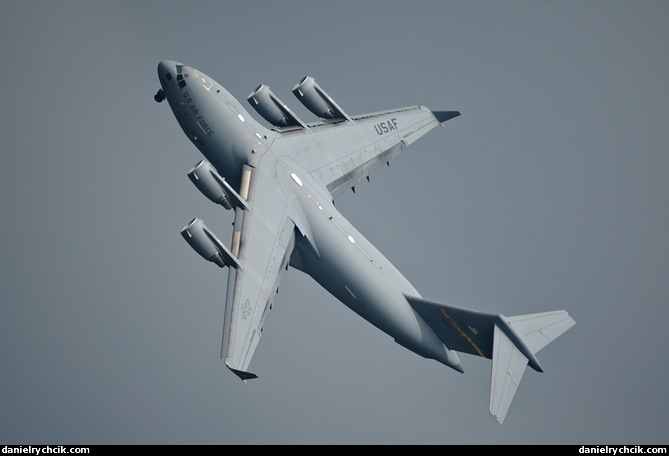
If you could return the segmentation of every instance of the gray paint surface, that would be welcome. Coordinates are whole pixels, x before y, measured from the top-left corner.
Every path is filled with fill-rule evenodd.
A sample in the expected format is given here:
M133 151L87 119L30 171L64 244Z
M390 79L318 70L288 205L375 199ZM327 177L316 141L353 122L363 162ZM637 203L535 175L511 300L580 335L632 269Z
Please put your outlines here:
M4 99L1 121L0 199L5 217L0 238L0 363L1 443L442 443L664 444L669 413L666 349L669 254L667 201L669 72L667 58L667 2L287 2L37 2L7 3L0 17ZM185 174L200 157L167 111L154 103L156 62L166 57L186 61L210 73L240 100L263 81L302 118L309 118L289 92L299 77L311 73L349 114L412 104L463 112L443 134L431 134L339 200L336 207L429 299L512 315L564 307L579 324L540 354L545 373L526 372L509 417L501 427L486 414L490 363L463 356L466 376L419 358L392 343L298 272L286 272L270 319L253 362L263 366L259 380L243 385L217 359L225 277L194 254L178 235L184 222L198 215L223 234L230 222L192 186Z

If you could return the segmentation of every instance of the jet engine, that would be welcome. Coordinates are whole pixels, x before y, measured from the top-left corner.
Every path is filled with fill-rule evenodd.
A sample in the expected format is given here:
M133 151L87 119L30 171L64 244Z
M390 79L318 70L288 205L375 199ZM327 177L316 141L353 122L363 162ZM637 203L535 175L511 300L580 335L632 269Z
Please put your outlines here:
M181 230L181 234L188 243L200 256L222 268L226 266L238 267L237 261L219 239L207 228L202 220L198 218L195 218Z
M292 90L294 94L303 105L313 113L319 117L325 119L345 119L351 121L351 118L345 113L341 109L336 103L315 81L313 77L309 76L305 76L296 84Z
M230 210L233 206L225 187L229 187L225 181L217 172L213 166L207 160L202 160L192 168L188 173L189 178L202 193L214 203L222 205L225 209Z
M260 84L247 98L248 101L261 116L270 123L278 127L297 126L304 126L303 122L277 97L271 91L268 85Z

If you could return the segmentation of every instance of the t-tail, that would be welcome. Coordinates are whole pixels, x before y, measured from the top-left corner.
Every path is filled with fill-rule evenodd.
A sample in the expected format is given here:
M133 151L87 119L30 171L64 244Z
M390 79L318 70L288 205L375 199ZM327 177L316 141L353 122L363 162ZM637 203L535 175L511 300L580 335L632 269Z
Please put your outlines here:
M504 420L527 365L539 372L544 372L535 354L575 324L574 320L563 310L507 317L501 314L484 313L430 301L407 295L407 300L416 311L438 335L448 348L461 352L492 359L492 369L490 393L490 413L501 424Z

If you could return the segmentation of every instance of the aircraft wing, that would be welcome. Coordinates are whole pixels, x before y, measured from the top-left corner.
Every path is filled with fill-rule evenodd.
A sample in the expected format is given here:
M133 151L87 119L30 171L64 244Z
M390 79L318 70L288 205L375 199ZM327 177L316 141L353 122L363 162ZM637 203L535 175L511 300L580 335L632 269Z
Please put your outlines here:
M231 267L229 272L225 311L221 357L229 368L243 380L257 378L255 374L248 372L248 367L262 334L264 321L277 292L281 274L288 264L295 240L294 225L289 216L289 207L282 193L277 190L276 176L251 169L251 173L247 203L248 209L236 208L233 236L233 253L238 250L237 259L239 266L235 268Z
M323 148L323 153L315 157L309 157L310 163L303 163L310 171L313 176L325 184L334 198L354 186L381 165L389 164L390 160L400 153L403 148L411 144L434 128L461 114L457 111L432 111L422 106L411 106L403 108L353 116L350 121L312 126L310 132L319 134L322 139L321 144L334 146Z

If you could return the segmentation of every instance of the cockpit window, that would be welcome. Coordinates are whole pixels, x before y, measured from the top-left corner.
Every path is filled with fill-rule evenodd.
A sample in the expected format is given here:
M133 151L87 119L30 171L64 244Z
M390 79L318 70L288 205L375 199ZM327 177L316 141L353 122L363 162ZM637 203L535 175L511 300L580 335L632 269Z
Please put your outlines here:
M186 83L184 79L184 75L186 77L190 76L187 74L182 74L183 70L183 66L181 65L177 65L176 68L177 75L176 79L178 83L179 88L183 89L186 85Z
M172 80L172 76L171 73L168 72L166 75L166 79L171 81Z

